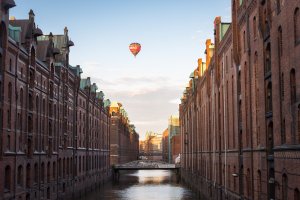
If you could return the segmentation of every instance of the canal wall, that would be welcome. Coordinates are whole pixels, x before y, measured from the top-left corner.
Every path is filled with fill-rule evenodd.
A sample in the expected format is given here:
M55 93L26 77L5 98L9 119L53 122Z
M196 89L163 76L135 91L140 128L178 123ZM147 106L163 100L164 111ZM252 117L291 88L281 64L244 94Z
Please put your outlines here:
M222 199L231 200L239 200L240 196L237 195L227 190L227 192L224 187L220 186L220 185L202 177L200 175L187 170L181 169L180 173L181 175L181 182L190 189L197 194L198 198L198 199L205 200L224 200Z
M92 174L86 175L86 177L79 178L75 180L74 187L77 190L71 191L64 196L62 196L59 198L57 199L62 200L68 199L66 200L77 199L81 199L81 198L86 196L89 193L100 188L105 184L110 181L111 181L112 174L111 170L108 170L108 171L102 174Z

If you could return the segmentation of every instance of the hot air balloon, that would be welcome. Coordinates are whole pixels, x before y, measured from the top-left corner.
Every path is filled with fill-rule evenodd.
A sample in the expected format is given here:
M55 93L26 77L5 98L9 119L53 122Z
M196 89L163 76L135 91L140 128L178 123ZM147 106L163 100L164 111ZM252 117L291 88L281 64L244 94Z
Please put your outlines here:
M141 48L141 45L138 43L131 43L129 46L129 48L132 54L136 57L136 55L140 52Z

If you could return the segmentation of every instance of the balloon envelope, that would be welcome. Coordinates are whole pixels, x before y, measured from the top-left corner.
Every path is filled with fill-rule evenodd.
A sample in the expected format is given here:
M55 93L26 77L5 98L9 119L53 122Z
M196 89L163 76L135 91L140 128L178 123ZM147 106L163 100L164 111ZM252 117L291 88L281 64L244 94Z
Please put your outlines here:
M129 48L132 54L135 56L139 53L141 49L141 45L138 43L131 43L129 46Z

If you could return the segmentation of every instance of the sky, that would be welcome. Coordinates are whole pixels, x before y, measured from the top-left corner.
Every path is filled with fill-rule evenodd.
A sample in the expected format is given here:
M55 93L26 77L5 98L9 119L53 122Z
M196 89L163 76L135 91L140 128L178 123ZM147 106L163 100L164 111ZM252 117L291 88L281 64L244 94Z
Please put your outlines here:
M34 11L36 24L41 28L44 34L62 34L65 26L69 28L69 36L76 45L71 49L70 64L82 66L83 71L82 78L91 77L91 81L97 83L99 89L105 93L105 98L122 103L129 116L130 121L136 126L136 130L140 135L140 139L144 138L147 131L162 133L168 126L168 118L172 115L177 115L181 96L183 91L189 80L189 75L197 66L197 61L200 56L204 58L205 42L208 38L213 39L213 22L216 16L221 16L223 22L231 22L231 0L90 0L86 1L78 0L15 0L17 6L10 11L10 15L20 19L27 19L30 8ZM142 46L141 51L135 59L129 50L129 45L133 42L139 42Z

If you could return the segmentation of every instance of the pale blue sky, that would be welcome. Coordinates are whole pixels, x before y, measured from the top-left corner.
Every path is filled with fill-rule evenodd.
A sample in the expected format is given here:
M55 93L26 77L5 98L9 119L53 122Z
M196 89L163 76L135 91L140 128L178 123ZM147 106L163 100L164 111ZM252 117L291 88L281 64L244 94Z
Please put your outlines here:
M167 126L169 116L178 113L178 101L188 81L189 75L197 65L197 59L204 56L205 40L209 38L213 39L213 21L216 16L221 16L223 22L230 22L230 10L231 0L93 0L84 1L79 0L15 0L17 7L13 8L10 14L18 19L28 18L29 9L33 9L36 16L36 23L45 33L62 34L65 26L69 28L69 35L76 45L71 50L70 61L71 65L81 65L83 69L83 77L90 77L106 95L110 100L122 102L129 115L130 120L134 123L142 138L147 130L162 132ZM131 42L138 42L142 45L142 49L136 60L127 48Z

